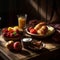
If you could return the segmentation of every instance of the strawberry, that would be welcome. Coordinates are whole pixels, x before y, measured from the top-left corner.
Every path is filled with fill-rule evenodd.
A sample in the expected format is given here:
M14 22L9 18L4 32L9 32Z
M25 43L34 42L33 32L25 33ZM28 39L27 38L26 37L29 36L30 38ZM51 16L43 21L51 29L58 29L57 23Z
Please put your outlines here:
M36 34L38 32L34 29L32 29L31 28L30 33Z

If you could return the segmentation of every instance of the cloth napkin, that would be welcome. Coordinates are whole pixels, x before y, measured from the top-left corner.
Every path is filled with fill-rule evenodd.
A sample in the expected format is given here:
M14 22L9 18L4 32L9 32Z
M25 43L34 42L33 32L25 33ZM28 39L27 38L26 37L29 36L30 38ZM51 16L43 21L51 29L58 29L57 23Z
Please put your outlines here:
M52 37L53 40L59 43L60 43L60 24L49 24L54 27L56 31L55 32L53 36Z

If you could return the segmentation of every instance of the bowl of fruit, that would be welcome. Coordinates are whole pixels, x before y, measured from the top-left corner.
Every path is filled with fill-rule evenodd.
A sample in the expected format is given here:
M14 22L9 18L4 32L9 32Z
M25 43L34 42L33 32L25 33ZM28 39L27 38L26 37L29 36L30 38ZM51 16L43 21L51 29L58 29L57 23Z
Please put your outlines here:
M3 28L2 31L2 35L5 40L9 41L10 40L15 40L13 41L20 40L22 38L23 30L21 28L20 30L18 26L14 26L14 27Z
M27 28L26 27L26 31L29 35L41 38L41 37L45 37L49 36L55 32L55 31L54 27L51 26L46 24L46 22L41 22L39 23L33 27L31 26Z

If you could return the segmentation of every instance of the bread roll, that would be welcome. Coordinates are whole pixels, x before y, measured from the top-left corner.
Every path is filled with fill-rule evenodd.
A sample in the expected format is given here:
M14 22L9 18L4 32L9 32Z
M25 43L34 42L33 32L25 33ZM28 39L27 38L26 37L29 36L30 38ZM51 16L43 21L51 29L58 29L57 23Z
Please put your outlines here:
M48 29L46 25L42 26L38 31L37 29L37 33L41 36L45 35L47 33Z
M46 25L46 22L41 22L35 26L34 29L36 30L40 29L43 25Z

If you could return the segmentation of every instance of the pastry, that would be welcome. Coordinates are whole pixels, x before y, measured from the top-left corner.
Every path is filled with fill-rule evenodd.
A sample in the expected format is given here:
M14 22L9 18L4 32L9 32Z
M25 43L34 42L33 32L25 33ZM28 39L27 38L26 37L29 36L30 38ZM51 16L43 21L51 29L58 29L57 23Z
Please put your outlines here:
M43 26L37 30L37 33L41 36L43 36L47 33L48 29L46 25Z
M39 29L44 25L46 25L46 22L41 22L35 26L34 29L38 30Z

